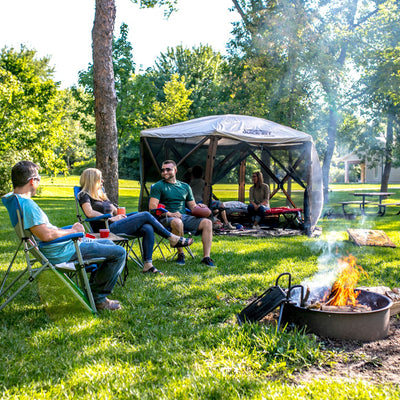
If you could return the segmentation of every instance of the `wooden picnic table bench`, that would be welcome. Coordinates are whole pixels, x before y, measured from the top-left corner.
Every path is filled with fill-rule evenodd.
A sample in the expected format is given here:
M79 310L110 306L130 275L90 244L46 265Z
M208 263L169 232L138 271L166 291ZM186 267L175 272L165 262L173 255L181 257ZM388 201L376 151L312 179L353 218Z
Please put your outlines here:
M363 206L366 204L370 203L370 201L360 201L354 200L356 201L345 201L337 203L342 205L342 209L344 214L348 214L345 209L345 206L348 205L355 204L359 205L361 211L363 210Z
M385 215L386 209L386 207L395 206L399 206L400 208L400 202L396 202L398 203L375 203L372 205L377 205L379 208L378 215L381 216ZM395 214L398 215L400 214L400 210Z
M358 197L362 197L362 204L360 205L360 209L362 214L365 215L365 204L370 203L365 200L367 196L368 197L378 197L379 199L379 203L382 203L384 199L394 194L395 193L389 192L368 192L361 191L353 193L353 195ZM378 214L379 216L379 211Z

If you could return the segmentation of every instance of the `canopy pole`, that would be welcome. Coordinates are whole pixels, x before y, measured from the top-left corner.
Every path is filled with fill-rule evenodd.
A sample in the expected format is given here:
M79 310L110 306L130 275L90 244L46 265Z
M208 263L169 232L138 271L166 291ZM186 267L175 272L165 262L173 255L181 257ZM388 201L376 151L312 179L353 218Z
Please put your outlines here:
M265 165L271 168L271 158L269 153L262 147L261 150L261 159ZM268 184L269 187L271 178L270 177L268 173L262 165L261 167L261 171L263 176L264 182L264 183Z
M208 137L205 137L204 139L199 142L199 144L198 144L184 156L177 162L177 167L179 167L182 163L202 146L208 139ZM177 146L176 143L175 145Z
M312 232L311 221L312 208L311 210L312 200L312 194L313 190L312 179L312 142L307 142L306 147L308 156L306 160L306 181L307 185L306 189L304 193L304 226L307 236L311 236Z
M143 158L144 150L144 140L140 140L140 154L142 155L140 158L140 171L139 169L140 175L140 191L138 209L141 210L143 209L143 203L144 191L145 183L144 164L144 156Z
M213 171L215 160L218 143L218 138L214 136L210 137L210 141L206 163L205 174L204 178L205 182L205 185L203 193L203 203L210 206L212 191L212 181Z
M239 173L239 180L238 197L239 201L243 203L245 202L245 186L246 162L246 158L242 160L241 164L240 162Z
M292 195L292 179L289 174L289 178L287 180L287 191L291 199ZM289 155L288 153L289 161L289 162L290 167L293 163L293 156L291 151L289 149ZM288 207L290 203L288 199L286 199L286 204ZM283 186L283 184L281 181L281 185Z

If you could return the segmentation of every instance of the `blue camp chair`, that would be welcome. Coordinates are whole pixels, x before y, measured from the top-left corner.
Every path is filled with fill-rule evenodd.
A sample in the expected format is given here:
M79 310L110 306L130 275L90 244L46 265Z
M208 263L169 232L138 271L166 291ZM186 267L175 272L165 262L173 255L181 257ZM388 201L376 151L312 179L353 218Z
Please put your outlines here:
M0 285L0 298L2 302L0 305L0 310L12 301L20 292L37 278L39 274L46 270L51 270L80 302L88 310L94 313L97 312L90 286L86 269L93 271L104 261L104 258L97 258L84 261L80 252L78 242L84 235L83 233L74 233L55 240L38 244L30 231L24 229L22 210L19 201L18 196L14 194L8 194L1 199L7 209L10 217L11 223L19 239L19 244ZM64 242L73 239L78 258L78 261L72 263L67 261L60 264L54 265L45 257L40 248L56 243ZM21 272L19 268L13 268L18 252L23 249L27 266ZM14 279L10 276L17 274ZM40 266L36 266L39 262Z
M122 246L126 249L127 254L127 258L130 259L142 269L143 267L142 256L141 258L142 253L141 238L138 236L128 235L122 232L115 235L109 238L115 243ZM93 233L94 229L92 223L99 221L103 221L105 228L109 229L108 218L112 218L112 214L103 214L103 215L91 218L88 218L84 215L79 203L78 195L81 190L80 186L74 186L74 194L77 220L84 225L87 231ZM121 275L121 284L123 285L126 280L129 273L127 266L126 265L123 272ZM136 241L139 247L140 257L135 250ZM135 213L127 213L128 216Z

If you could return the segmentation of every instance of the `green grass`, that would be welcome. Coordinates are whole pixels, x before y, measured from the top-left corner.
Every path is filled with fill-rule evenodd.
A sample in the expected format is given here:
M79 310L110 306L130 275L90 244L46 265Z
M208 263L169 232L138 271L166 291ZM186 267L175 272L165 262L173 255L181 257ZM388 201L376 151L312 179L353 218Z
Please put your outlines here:
M369 399L398 399L397 387L387 385L374 385L366 381L349 379L301 382L295 374L309 367L334 363L336 355L326 349L315 336L296 331L277 333L274 329L256 324L237 326L234 315L245 307L249 298L271 286L281 272L291 272L295 284L317 273L321 257L330 248L334 254L354 254L369 276L362 276L361 285L399 286L400 272L398 268L399 248L357 247L349 243L346 228L355 227L383 229L396 245L400 247L399 218L389 209L383 218L373 218L371 213L363 220L321 220L319 224L323 230L322 238L288 237L263 239L214 237L212 255L219 267L211 269L199 264L201 256L201 243L198 237L192 248L197 257L182 268L171 262L163 262L159 254L155 253L155 265L166 273L164 277L143 275L133 264L125 287L116 286L112 297L120 300L124 308L117 312L103 312L97 318L84 311L67 296L51 273L44 274L37 284L31 285L0 313L0 398L5 399L231 399L274 399L280 397L288 399L330 399L334 398ZM60 226L76 221L72 186L78 183L78 177L42 179L42 192L35 200L48 214L52 222ZM0 273L4 273L16 247L16 241L5 209L0 207ZM122 181L120 201L130 211L136 210L139 192L137 182ZM218 195L222 200L235 199L237 186L217 186ZM332 205L351 196L347 191L332 191ZM400 199L400 191L395 189L395 198ZM21 256L18 260L21 269L23 265Z

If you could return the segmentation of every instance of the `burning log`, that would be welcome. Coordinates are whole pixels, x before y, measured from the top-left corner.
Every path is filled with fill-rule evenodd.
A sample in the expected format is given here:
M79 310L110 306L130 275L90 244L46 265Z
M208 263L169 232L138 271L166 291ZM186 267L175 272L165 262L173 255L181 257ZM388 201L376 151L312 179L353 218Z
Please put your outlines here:
M351 305L341 306L336 306L322 305L321 308L322 311L333 312L365 312L370 311L372 310L370 306L361 304L357 304L356 306Z
M322 304L318 302L312 304L308 304L305 308L309 309L310 310L318 310L330 312L363 312L372 311L372 308L370 306L362 304L358 304L355 306L351 305L339 306L334 306L323 304Z
M301 306L304 307L310 295L310 289L307 285L306 290L306 292L304 296L304 297L301 302Z
M324 299L326 306L345 306L349 305L356 306L357 302L358 291L355 290L355 287L361 274L366 274L362 267L356 265L356 258L351 255L338 261L341 271L337 279L333 285L331 291Z
M310 303L306 304L307 301L310 295L310 291L308 286L301 306L311 310L317 310L335 312L362 312L371 311L371 307L359 303L357 299L360 291L355 288L361 274L366 274L362 268L356 265L356 258L350 255L339 260L339 264L340 272L331 289L328 289L321 297L313 298Z
M316 303L312 303L305 306L307 309L314 310L321 310L322 306L322 304L318 302L314 302Z

